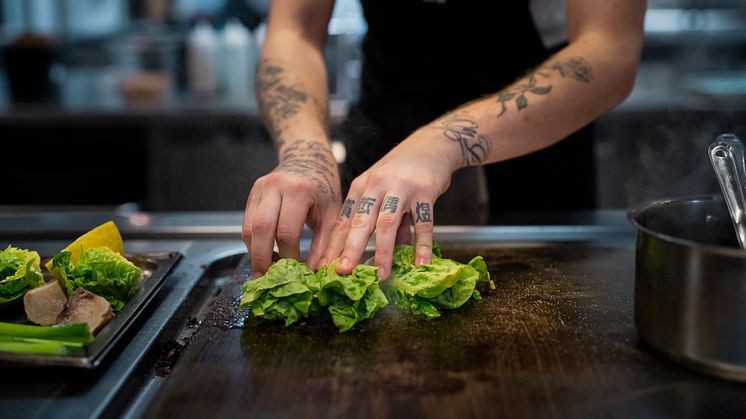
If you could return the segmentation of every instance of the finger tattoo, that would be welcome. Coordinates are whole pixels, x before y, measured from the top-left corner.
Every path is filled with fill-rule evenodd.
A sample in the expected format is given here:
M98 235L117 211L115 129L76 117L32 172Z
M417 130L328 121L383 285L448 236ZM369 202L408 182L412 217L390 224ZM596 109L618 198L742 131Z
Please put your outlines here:
M344 217L349 218L350 218L352 213L352 209L355 203L355 201L351 199L345 199L344 203L343 204L341 213Z
M362 197L360 201L359 207L357 211L358 214L370 214L371 207L375 204L376 200L376 198L370 197Z
M393 214L397 210L400 198L399 197L387 196L385 199L380 211L382 213L388 212Z
M431 211L430 204L426 202L416 202L416 218L415 222L419 223L423 223L432 222L432 216Z

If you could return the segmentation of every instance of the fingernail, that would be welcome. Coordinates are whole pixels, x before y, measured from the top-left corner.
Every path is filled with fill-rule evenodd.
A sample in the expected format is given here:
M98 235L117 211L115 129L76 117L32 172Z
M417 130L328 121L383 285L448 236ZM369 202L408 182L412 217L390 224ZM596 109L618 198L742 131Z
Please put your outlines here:
M346 269L349 267L350 263L348 258L345 257L341 259L338 266L342 269Z
M378 266L378 274L379 278L383 279L387 278L387 274L386 270L383 266L379 265Z
M325 259L321 259L317 264L317 266L315 267L319 268L323 266L327 266L327 260Z
M418 266L424 264L426 264L426 259L423 257L418 257L415 262L415 265Z

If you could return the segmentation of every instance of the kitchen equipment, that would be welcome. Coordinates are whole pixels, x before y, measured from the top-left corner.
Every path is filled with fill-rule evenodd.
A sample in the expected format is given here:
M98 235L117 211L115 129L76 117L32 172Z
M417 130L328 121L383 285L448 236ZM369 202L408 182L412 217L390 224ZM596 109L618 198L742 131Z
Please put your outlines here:
M708 152L713 167L720 185L734 225L741 249L746 247L746 199L744 199L744 181L746 181L746 166L744 162L744 155L743 146L739 139L733 134L721 134L710 146Z
M726 203L719 196L708 195L661 199L645 203L629 211L628 218L637 228L635 279L635 321L640 338L654 350L688 367L723 378L746 381L746 252L739 248Z

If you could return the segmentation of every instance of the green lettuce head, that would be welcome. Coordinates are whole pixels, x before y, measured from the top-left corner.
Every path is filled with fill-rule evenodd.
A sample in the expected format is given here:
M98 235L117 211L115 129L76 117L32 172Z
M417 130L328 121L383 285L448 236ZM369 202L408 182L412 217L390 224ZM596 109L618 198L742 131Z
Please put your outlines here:
M5 250L0 251L0 306L7 304L20 298L29 290L33 288L44 284L44 278L40 268L40 255L36 252L12 247L8 246Z
M305 264L289 258L284 258L271 265L264 275L245 282L242 287L241 308L251 307L252 314L258 317L270 320L284 320L286 327L303 318L307 318L316 311L315 294L319 290L319 285L315 275Z
M90 291L106 299L111 305L113 311L120 311L124 306L137 291L141 280L141 270L120 254L106 247L85 249L80 255L77 262L73 265L70 252L64 251L54 256L52 264L53 268L58 268L68 294L72 293L75 289L80 287Z
M463 264L450 259L441 258L440 247L434 242L432 262L418 266L414 265L414 255L415 251L413 246L402 244L395 247L391 277L386 283L387 293L397 306L431 318L440 316L440 309L454 309L463 305L471 298L478 300L482 299L475 286L479 282L488 283L491 289L495 288L482 256L474 257L468 264Z
M320 289L318 295L319 302L322 306L327 307L335 326L342 332L350 330L358 322L372 317L380 309L388 304L388 300L381 290L379 284L379 280L377 276L377 267L362 264L355 267L350 275L340 275L335 272L336 260L329 268L323 267L316 273L320 283Z

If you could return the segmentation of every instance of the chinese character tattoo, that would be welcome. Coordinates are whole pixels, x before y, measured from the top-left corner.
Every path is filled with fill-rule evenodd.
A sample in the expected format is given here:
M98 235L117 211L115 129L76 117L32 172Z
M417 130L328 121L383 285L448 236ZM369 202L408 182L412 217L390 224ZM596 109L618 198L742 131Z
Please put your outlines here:
M399 199L399 197L397 197L387 196L385 199L383 204L380 210L381 213L389 212L390 213L395 213L398 207Z
M419 223L432 222L432 218L430 204L426 202L416 202L416 218L415 222Z
M357 213L360 214L370 214L371 207L375 204L376 200L375 198L369 197L362 197L360 201L359 207Z

